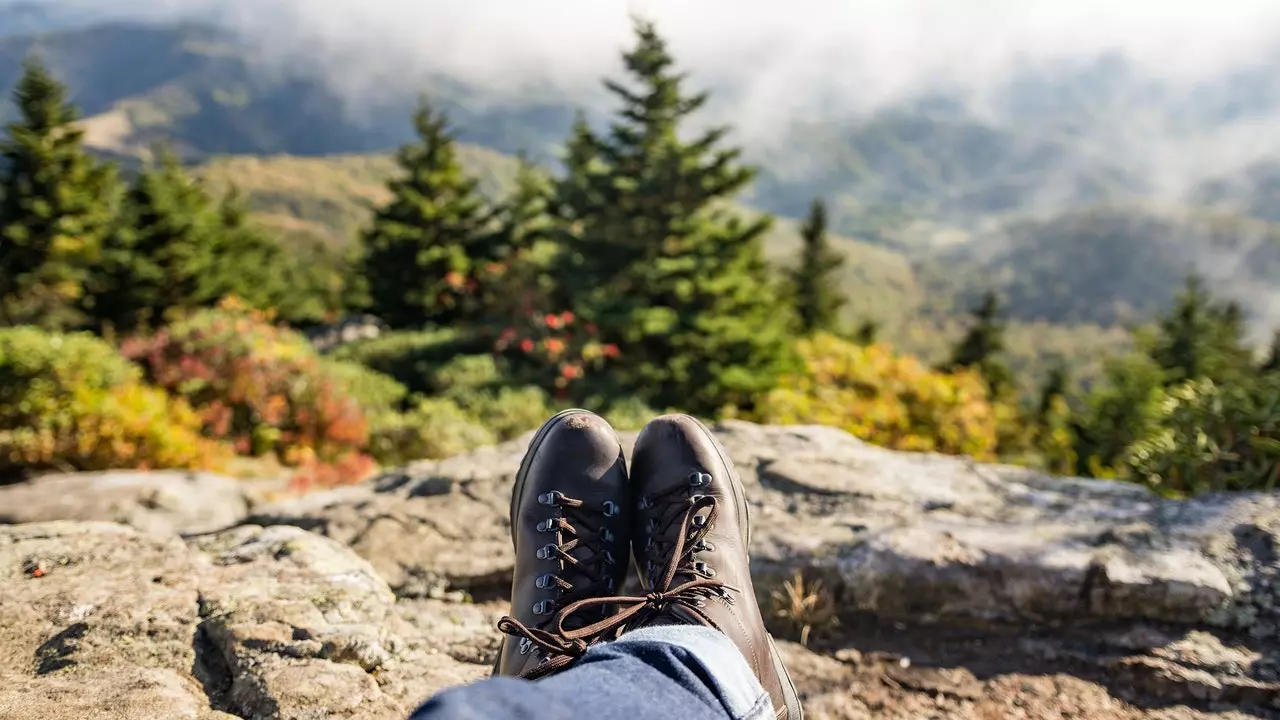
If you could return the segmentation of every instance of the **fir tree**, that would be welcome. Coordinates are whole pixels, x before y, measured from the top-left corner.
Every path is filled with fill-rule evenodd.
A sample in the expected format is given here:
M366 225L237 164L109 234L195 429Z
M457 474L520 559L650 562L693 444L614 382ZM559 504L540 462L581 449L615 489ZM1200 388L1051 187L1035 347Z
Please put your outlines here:
M296 258L286 258L281 247L252 220L238 190L233 188L218 203L215 209L215 228L208 251L202 254L196 296L212 303L227 297L235 297L256 308L276 308L286 320L295 314L295 304L304 301L305 295L299 293L292 267Z
M378 210L364 237L364 255L361 265L368 284L372 312L395 328L418 327L428 323L450 325L469 318L465 295L473 291L474 273L493 237L487 231L490 215L474 181L463 173L446 118L424 102L415 113L414 126L418 141L402 146L396 157L401 176L387 183L394 199Z
M848 301L840 289L836 275L845 262L845 257L832 247L828 236L825 204L819 198L812 202L809 216L801 230L802 246L800 261L790 272L790 279L800 333L808 336L816 332L835 330L839 322L839 313Z
M1149 354L1167 372L1167 383L1173 384L1192 379L1209 379L1220 384L1234 382L1249 374L1253 357L1244 340L1245 330L1243 315L1238 303L1217 303L1196 276L1189 276L1183 291L1178 297L1172 310L1160 319L1156 337Z
M857 344L865 346L871 345L877 342L880 328L879 323L874 320L866 320L859 325L854 334L854 340Z
M1274 331L1269 349L1266 358L1260 368L1261 373L1280 373L1280 327Z
M548 241L553 237L556 222L550 211L554 190L548 175L520 154L513 192L500 209L500 223L496 246L490 251L494 257L507 258L523 253L531 253L539 243Z
M93 159L83 148L83 132L74 125L79 113L68 103L66 90L37 59L28 60L13 96L19 119L7 127L7 137L0 145L0 322L7 324L34 324L50 327L74 326L84 321L83 306L88 304L86 284L117 210L119 191L114 169Z
M102 263L94 280L93 315L100 325L129 332L142 325L159 324L167 310L181 310L208 304L218 299L207 294L208 278L202 276L209 268L219 226L212 201L200 186L186 174L172 153L162 150L158 165L143 170L132 183L126 195L120 221L104 242Z
M727 404L749 406L755 396L773 385L786 348L785 315L763 258L761 239L771 223L767 217L747 223L727 209L725 201L751 181L754 171L739 164L740 150L722 146L728 128L712 128L686 141L681 135L682 123L706 103L707 94L689 94L664 42L650 23L636 21L637 45L623 57L634 86L610 81L605 84L621 105L607 133L598 135L579 120L567 144L565 179L558 184L556 209L566 224L558 278L565 302L582 318L598 327L601 340L615 344L621 352L608 373L611 379L656 407L682 407L694 412L715 412Z
M1066 398L1070 380L1066 366L1060 363L1052 368L1042 388L1037 406L1037 416L1042 420L1048 416L1057 401Z
M976 368L986 380L993 397L999 396L1011 388L1012 373L999 357L1004 350L1004 337L1005 327L997 294L988 291L980 304L973 311L974 324L954 349L951 359L943 369Z

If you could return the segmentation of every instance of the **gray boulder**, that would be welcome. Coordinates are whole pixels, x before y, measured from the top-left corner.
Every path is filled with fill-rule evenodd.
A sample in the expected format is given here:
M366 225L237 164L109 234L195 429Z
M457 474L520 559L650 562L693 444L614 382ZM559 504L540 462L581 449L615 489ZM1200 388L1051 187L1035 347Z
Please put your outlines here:
M0 487L0 524L10 524L66 520L100 521L121 523L145 531L164 534L209 532L236 524L247 514L250 504L245 484L234 479L207 473L177 472L110 471L99 473L77 473L45 476L26 482Z

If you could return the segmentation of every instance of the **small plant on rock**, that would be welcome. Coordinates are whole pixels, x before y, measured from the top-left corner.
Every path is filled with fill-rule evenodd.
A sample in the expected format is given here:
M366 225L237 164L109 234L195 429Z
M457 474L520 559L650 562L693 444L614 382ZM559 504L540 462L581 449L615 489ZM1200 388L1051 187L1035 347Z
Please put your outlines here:
M813 629L824 630L838 624L834 599L831 594L823 585L821 580L806 580L801 571L796 571L791 579L783 582L782 587L774 589L771 594L771 605L772 615L780 620L796 634L800 643L807 647Z

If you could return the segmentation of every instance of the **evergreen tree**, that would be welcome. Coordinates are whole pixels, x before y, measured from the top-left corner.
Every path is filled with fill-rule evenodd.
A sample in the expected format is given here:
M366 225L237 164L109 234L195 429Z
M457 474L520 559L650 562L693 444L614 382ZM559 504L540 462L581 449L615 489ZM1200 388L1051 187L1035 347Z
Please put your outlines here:
M199 269L199 284L194 295L211 304L223 298L235 296L253 308L275 308L283 318L290 319L297 314L298 305L306 301L306 294L299 291L296 258L288 258L276 241L253 222L238 190L233 188L215 207L215 228L208 251L202 254Z
M1184 291L1178 297L1172 310L1160 319L1157 334L1149 354L1166 372L1166 382L1172 384L1193 379L1208 379L1220 384L1234 382L1250 374L1253 356L1245 342L1245 328L1243 314L1237 303L1217 303L1196 276L1189 276Z
M943 368L952 371L961 368L976 368L986 380L993 397L1001 395L1011 388L1012 373L999 357L1004 350L1004 337L1005 327L997 294L988 291L980 304L973 311L974 324L954 349L951 359Z
M550 177L521 156L513 191L497 210L498 222L488 244L479 254L493 259L477 269L475 276L478 281L477 291L471 298L476 316L485 318L489 330L501 334L499 327L510 328L519 315L528 316L551 305L550 295L554 284L548 270L557 249L554 240L556 221L550 211L553 189Z
M1070 382L1068 371L1065 365L1059 363L1052 368L1042 388L1037 408L1037 416L1043 420L1051 411L1056 402L1061 399L1065 400Z
M1274 331L1274 332L1267 356L1260 368L1261 373L1280 373L1280 327Z
M474 181L463 173L446 118L424 102L415 113L414 126L418 141L402 146L396 157L401 176L387 183L394 197L388 205L379 209L364 236L364 255L361 266L368 283L372 312L395 328L418 327L428 323L447 325L469 319L465 295L473 291L475 267L487 260L483 255L493 239L487 232L490 215Z
M128 189L119 222L103 243L103 261L94 278L94 300L92 314L100 325L128 332L142 325L160 324L166 311L188 309L215 302L219 298L207 296L209 278L204 275L212 261L208 255L214 248L220 228L212 201L200 186L185 173L175 156L166 150L161 152L158 165L142 170Z
M1139 352L1108 360L1105 372L1105 380L1088 395L1083 412L1071 427L1076 439L1077 472L1080 476L1095 477L1113 476L1121 471L1129 449L1137 441L1148 436L1159 420L1161 402L1164 398L1162 368L1146 355Z
M514 189L500 209L500 223L496 246L491 252L494 257L507 258L523 253L531 253L539 243L551 241L557 222L550 212L554 190L550 177L520 154Z
M812 202L809 216L802 228L801 235L803 244L799 264L790 271L790 280L801 334L809 335L819 331L833 331L838 324L840 311L849 301L840 289L836 275L846 258L832 247L827 232L827 221L825 205L819 198Z
M873 320L866 320L859 325L854 335L854 340L857 344L865 346L874 344L877 340L880 328L879 323Z
M724 202L751 181L754 171L739 164L740 149L722 147L728 128L712 128L688 140L681 138L682 123L706 103L707 94L689 94L664 41L649 22L636 21L637 45L623 56L634 87L610 81L605 86L622 104L606 134L598 135L579 120L567 144L566 177L558 184L556 208L565 225L558 277L563 300L579 317L599 328L600 338L621 350L607 375L655 407L682 407L694 412L716 412L726 404L748 406L757 394L773 386L786 351L786 316L762 254L761 238L770 225L769 217L747 223L730 211Z
M83 148L83 131L74 125L79 113L68 103L66 90L38 60L28 60L13 95L19 119L7 127L7 137L0 145L0 323L65 327L81 324L91 266L98 261L102 241L113 221L120 195L114 169L93 159Z

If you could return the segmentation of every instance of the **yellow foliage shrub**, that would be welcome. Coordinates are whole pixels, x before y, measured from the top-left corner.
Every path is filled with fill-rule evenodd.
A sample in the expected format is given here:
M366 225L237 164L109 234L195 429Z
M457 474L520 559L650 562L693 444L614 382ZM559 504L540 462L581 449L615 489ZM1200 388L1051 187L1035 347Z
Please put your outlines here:
M25 327L0 330L0 473L19 473L41 470L100 470L118 468L158 469L163 468L215 469L227 455L219 446L202 436L200 419L188 405L141 381L141 372L108 344L86 334L58 334Z
M829 335L820 335L799 342L797 349L803 360L804 371L784 376L778 387L766 396L757 413L760 421L775 424L818 424L841 428L868 442L895 449L969 455L979 459L993 459L998 445L998 416L988 399L984 382L976 372L964 371L952 374L935 371L913 357L897 354L887 345L860 346Z

